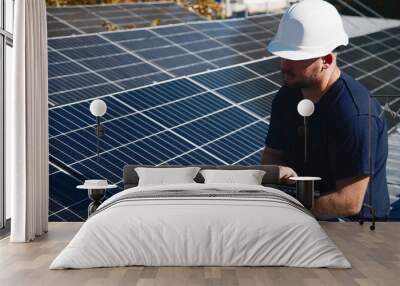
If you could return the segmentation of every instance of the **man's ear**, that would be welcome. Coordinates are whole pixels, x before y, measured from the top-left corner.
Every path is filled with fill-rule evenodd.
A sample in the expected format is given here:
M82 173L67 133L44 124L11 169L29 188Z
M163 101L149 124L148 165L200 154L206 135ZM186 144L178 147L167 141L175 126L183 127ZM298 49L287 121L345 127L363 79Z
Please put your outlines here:
M323 57L322 56L323 68L324 69L330 68L328 67L333 63L334 59L334 57L332 53L331 53L327 55Z

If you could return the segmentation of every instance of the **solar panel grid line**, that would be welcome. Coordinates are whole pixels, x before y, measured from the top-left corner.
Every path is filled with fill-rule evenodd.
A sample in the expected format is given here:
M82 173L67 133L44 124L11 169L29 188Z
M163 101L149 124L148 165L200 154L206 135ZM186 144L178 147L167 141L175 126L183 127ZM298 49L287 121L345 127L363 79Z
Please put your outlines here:
M52 214L54 216L56 216L60 218L64 221L66 221L61 217L58 215L63 211L68 211L70 212L80 219L84 221L85 219L81 216L75 212L70 209L70 206L66 207L63 208L63 209Z
M203 148L208 146L216 142L228 137L237 133L261 122L264 123L266 123L261 120L256 120L239 128L232 131L217 138L207 142L199 146ZM247 138L250 139L252 138Z
M351 63L347 63L347 67L350 66L353 68L358 70L363 73L363 75L355 78L357 80L362 80L362 79L367 77L371 77L382 83L381 85L375 88L371 89L370 90L371 93L375 92L375 91L380 89L385 86L390 86L395 89L400 91L400 88L397 87L391 84L391 83L396 81L398 78L397 76L395 79L385 82L381 78L377 77L374 75L376 72L381 70L389 66L393 66L393 64L388 64L384 66L370 72L366 71L361 68L356 66ZM345 62L344 60L341 61ZM364 60L363 58L362 62Z
M105 77L100 74L99 75L96 71L92 70L84 65L80 63L68 56L50 47L48 47L50 50L60 54L61 55L67 58L72 62L87 70L91 72L97 76L100 77L110 84L114 85L116 87L121 90L122 90L126 89L113 82L109 80Z
M247 65L243 65L243 69L244 68L254 73L260 77L263 78L268 81L277 86L278 90L281 86L281 85L275 82L267 77L267 75L269 74L265 75L260 74L253 70L247 67ZM280 73L280 71L276 72L279 73Z
M232 65L220 67L212 70L210 71L204 71L200 72L185 76L182 76L182 78L185 77L190 77L190 78L201 75L211 73L233 68L237 67L241 67L244 65L248 65L254 63L260 62L272 59L277 58L277 56L272 55L264 58L254 59L244 63L237 63ZM256 74L258 74L253 71L252 72ZM170 79L173 80L175 79Z
M174 75L165 70L163 70L163 68L147 60L141 56L134 52L124 47L118 43L114 42L110 40L102 34L99 34L99 38L100 37L128 53L138 58L149 65L155 68L161 72L163 72L172 77L174 77Z
M248 35L250 34L246 34L240 31L240 29L237 29L237 28L233 26L233 27L226 24L227 23L222 22L223 25L232 29L238 32L239 32L240 35L242 35L250 40L250 42L253 41L255 41L263 45L265 45L265 42L261 41L257 39L251 38L252 37ZM266 30L265 27L262 29Z
M260 120L265 120L264 118L260 118L258 115L251 111L241 106L235 102L229 99L215 91L200 83L196 81L191 78L188 78L189 80L207 90L211 93L222 99L226 101L233 106L243 111Z
M394 63L389 62L384 59L378 56L389 51L399 51L400 47L400 46L396 47L390 47L386 45L388 49L380 53L374 54L373 54L367 50L362 47L360 47L356 46L355 48L362 51L366 53L371 57L369 58L380 58L378 59L384 62L389 66L393 66L396 69L400 71L400 68L393 64ZM384 45L386 44L382 43L380 43Z
M378 59L383 62L382 58L378 55L374 56L369 56L355 61L350 63L345 60L346 59L341 58L339 53L339 61L340 61L346 64L340 67L345 68L351 67L359 70L365 73L361 76L358 78L362 78L373 74L387 68L388 67L392 67L400 72L400 69L394 68L393 64L399 62L397 61L390 63L386 62L385 65L381 66L380 67L373 70L369 71L364 70L363 68L356 65L356 64L364 62L366 62L371 59Z
M177 47L184 50L189 54L193 55L195 57L200 59L205 62L207 62L207 59L205 59L189 50L182 46L180 46L176 45L173 41L170 40L166 37L164 37L164 41L165 40L171 44L172 46ZM158 36L153 30L149 29L150 32L154 35L158 37ZM214 67L218 67L216 65L211 63Z
M257 150L256 150L253 152L234 162L233 161L232 165L236 165L245 160L255 155L256 154L261 153L264 149L265 148L261 148ZM261 165L261 162L260 163Z
M201 148L207 147L209 145L215 142L232 135L238 132L243 129L247 128L261 121L258 120L256 121L241 127L238 129L232 131L222 136L203 144L199 146L201 147L199 148L195 148L188 151L184 153L169 159L161 163L160 165L167 164L172 161L173 161L190 153L197 150L202 150L200 149ZM229 150L225 150L226 153L233 155ZM227 164L226 161L225 164ZM225 161L220 161L223 162Z
M51 14L52 13L46 12L58 21L69 27L75 31L76 31L80 34L85 34L85 32L74 26L60 18L56 16Z
M222 42L217 39L211 37L206 34L200 30L197 30L198 32L204 36L205 36L210 40L215 41L224 47L233 51L244 57L245 57L250 60L254 60L253 59L246 55L241 52L237 51L228 45L226 45L226 44Z
M386 86L390 86L397 89L399 92L400 95L400 88L395 87L397 86L392 85L392 83L400 79L400 76L399 76L394 79L385 83L381 86L376 88L371 91L372 93L376 91L377 90L381 89L381 88Z
M171 132L183 140L192 145L197 146L197 145L193 143L193 142L177 133L171 129L173 129L179 127L179 125L172 128L168 128L168 127L160 123L147 115L143 113L142 112L142 116L146 117L147 119L160 126L164 129ZM218 160L221 160L212 154L210 154L204 150L201 151L203 151L212 157ZM212 115L213 113L202 116L204 117ZM184 125L189 123L191 122L186 122L181 125ZM119 102L123 104L127 104L122 101ZM193 120L194 121L199 119L203 117L201 117ZM216 112L221 112L220 110ZM128 105L127 105L128 107L130 106Z

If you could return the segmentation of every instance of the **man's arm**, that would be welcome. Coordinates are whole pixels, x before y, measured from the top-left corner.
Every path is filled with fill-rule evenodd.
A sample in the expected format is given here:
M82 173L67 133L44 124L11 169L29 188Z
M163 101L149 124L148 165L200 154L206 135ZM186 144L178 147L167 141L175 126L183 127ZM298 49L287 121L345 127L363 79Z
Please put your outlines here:
M315 207L311 210L317 218L326 218L342 216L347 216L354 215L359 213L362 207L364 198L369 181L369 176L360 176L358 177L350 178L338 181L337 180L336 187L336 192L331 193L320 197L315 200Z
M283 157L284 159L284 152L276 149L270 148L266 146L263 151L261 162L261 164L266 165L277 165L279 168L279 179L278 183L285 184L293 184L296 182L288 178L293 177L297 176L297 174L293 169L289 167L283 166L284 162Z
M276 165L283 164L284 154L284 152L280 150L276 149L270 148L266 146L263 151L261 162L261 164L267 164Z

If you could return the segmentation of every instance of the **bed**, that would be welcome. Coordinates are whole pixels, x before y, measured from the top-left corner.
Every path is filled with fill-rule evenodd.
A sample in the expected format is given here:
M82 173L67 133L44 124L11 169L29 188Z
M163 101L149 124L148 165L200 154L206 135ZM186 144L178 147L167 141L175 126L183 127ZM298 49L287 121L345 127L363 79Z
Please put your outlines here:
M198 166L203 169L208 168L236 170L247 169L265 170L261 185L205 183L200 172L195 178L193 183L138 186L138 177L133 164L124 167L124 190L106 200L84 224L72 240L50 265L50 269L109 267L136 265L153 266L272 266L350 268L350 264L343 254L330 239L310 212L291 196L270 186L277 183L280 171L274 166Z

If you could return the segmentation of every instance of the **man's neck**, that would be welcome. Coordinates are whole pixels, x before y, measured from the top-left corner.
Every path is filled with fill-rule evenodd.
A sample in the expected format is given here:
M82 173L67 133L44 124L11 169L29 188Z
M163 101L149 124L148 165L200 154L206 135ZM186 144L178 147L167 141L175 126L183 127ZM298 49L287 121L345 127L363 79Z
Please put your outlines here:
M339 67L335 66L332 72L327 76L323 78L322 79L319 83L314 86L307 88L302 89L303 98L311 100L314 103L318 102L322 97L336 81L340 76L340 72Z

